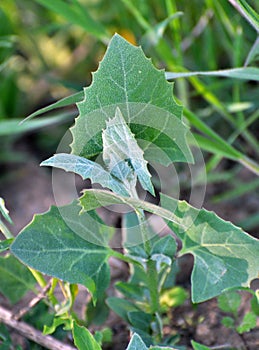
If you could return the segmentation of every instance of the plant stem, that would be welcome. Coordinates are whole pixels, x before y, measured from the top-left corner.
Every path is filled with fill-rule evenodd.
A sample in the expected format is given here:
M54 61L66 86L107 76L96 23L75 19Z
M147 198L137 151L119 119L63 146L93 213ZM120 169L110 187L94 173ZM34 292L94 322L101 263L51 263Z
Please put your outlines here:
M136 213L138 217L140 225L140 229L142 236L142 240L145 250L145 251L147 254L149 256L151 252L151 246L149 240L148 230L145 218L145 215L143 210L137 210Z
M154 313L159 312L160 307L159 302L158 283L158 276L156 268L156 262L150 259L149 259L147 263L147 285L149 290L150 296L150 303L151 301L150 309L150 313L152 314L156 314Z
M151 259L151 251L152 247L150 241L145 215L143 210L139 209L136 212L139 221L141 234L142 234L142 240L144 247L146 253L148 257L147 266L147 285L150 295L150 313L154 315L155 313L159 313L160 308L159 301L159 294L158 290L159 288L158 273L156 269L156 262ZM136 188L131 188L131 196L134 198L139 199Z
M37 282L40 286L40 287L44 289L47 285L47 283L43 276L40 272L33 269L29 267L28 268L36 280Z
M6 238L7 239L14 238L14 237L10 231L4 223L0 220L0 232L2 232Z
M148 257L147 266L147 285L150 295L150 312L153 316L155 313L159 313L160 308L159 301L159 297L158 286L159 288L158 273L156 267L156 263L155 261L151 259L151 250L152 248L149 240L147 224L146 225L145 215L143 211L138 211L137 213L138 219L139 217L140 226L144 248L149 258Z
M47 349L52 350L75 350L74 346L67 345L61 342L53 337L47 335L43 335L40 331L36 329L24 322L15 320L11 312L0 306L0 322L2 322L16 331L25 337L42 346Z

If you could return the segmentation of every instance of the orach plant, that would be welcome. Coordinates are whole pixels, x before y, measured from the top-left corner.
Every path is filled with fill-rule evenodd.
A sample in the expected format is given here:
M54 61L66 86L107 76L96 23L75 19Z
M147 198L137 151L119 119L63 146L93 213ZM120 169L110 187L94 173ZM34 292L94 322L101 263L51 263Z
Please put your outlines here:
M259 253L259 241L232 224L223 220L214 213L203 209L196 209L184 201L177 200L164 193L155 194L148 165L160 164L165 167L175 162L193 162L193 157L186 140L189 130L182 120L182 107L175 102L172 95L172 84L166 81L164 72L156 69L140 48L134 47L117 34L112 39L97 72L93 76L92 85L84 90L84 100L78 104L79 114L71 131L73 138L70 154L58 153L40 165L59 168L78 174L83 178L99 184L105 189L86 189L81 196L70 204L62 207L52 206L48 212L36 216L30 224L24 228L11 245L11 253L36 274L40 272L63 281L71 302L58 312L51 329L44 329L49 334L61 323L72 329L75 345L80 349L101 349L101 334L93 335L85 328L80 326L70 310L75 294L75 284L83 284L91 294L93 306L103 302L110 279L109 257L114 257L128 263L130 267L130 276L127 282L120 282L115 286L125 298L109 297L106 301L107 305L127 322L133 335L128 346L127 350L171 349L174 344L163 336L162 307L161 297L166 289L172 288L178 258L186 254L193 254L194 264L191 279L191 297L195 304L220 295L227 290L239 287L249 287L251 281L258 277ZM99 207L125 204L128 209L122 214L123 252L109 246L114 230L103 222L95 210ZM161 237L150 228L147 212L162 217L176 235L177 241L172 234ZM156 205L142 199L144 189L147 197L156 196ZM193 342L194 349L205 349L206 347ZM121 207L113 206L113 210L119 211ZM181 240L181 248L176 244Z

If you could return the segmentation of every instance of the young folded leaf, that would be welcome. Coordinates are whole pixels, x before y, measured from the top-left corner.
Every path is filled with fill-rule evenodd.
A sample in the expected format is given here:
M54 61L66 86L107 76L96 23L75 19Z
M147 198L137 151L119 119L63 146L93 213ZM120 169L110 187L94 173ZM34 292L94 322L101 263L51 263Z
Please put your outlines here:
M82 157L70 154L66 154L60 153L44 161L39 165L44 166L51 166L63 169L69 172L73 172L79 175L84 179L90 179L94 183L98 183L105 187L109 188L116 193L126 196L128 196L128 192L125 188L124 184L120 181L114 177L100 165L94 162Z
M136 176L137 176L143 188L154 195L154 189L150 179L151 176L147 168L147 162L144 158L144 153L137 143L136 139L127 125L118 107L117 108L113 119L106 121L106 129L102 132L103 146L103 157L104 161L112 175L113 175L125 184L129 191L135 190L136 184Z

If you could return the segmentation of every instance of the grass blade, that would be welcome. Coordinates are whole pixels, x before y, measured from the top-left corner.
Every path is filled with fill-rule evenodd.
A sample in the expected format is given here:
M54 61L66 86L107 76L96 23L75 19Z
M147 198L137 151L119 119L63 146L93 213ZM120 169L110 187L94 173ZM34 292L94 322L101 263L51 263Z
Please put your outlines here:
M43 6L54 12L55 12L63 17L71 23L79 26L83 28L86 32L91 34L98 38L98 39L105 40L107 39L106 29L102 26L100 22L95 21L90 15L85 7L83 9L80 5L76 0L73 0L74 4L69 4L61 0L35 0Z
M70 105L75 104L81 101L84 97L84 93L85 92L81 91L74 94L64 98L60 100L45 107L40 109L33 113L28 116L28 117L21 121L21 123L26 122L31 119L42 114L58 108L65 107Z
M240 13L249 23L259 34L259 16L257 12L244 0L228 0Z
M207 71L185 72L166 72L166 79L169 80L180 78L189 77L200 75L205 76L218 76L230 78L248 80L259 81L259 68L253 67L242 67L240 68L227 69L221 70L211 71Z
M29 132L42 128L50 126L57 124L63 123L67 121L72 120L73 114L74 113L68 112L64 113L60 113L56 115L50 116L45 118L41 118L36 120L30 121L27 123L21 123L22 121L23 120L19 119L4 120L0 122L0 136L6 136L10 135L10 136L27 132Z

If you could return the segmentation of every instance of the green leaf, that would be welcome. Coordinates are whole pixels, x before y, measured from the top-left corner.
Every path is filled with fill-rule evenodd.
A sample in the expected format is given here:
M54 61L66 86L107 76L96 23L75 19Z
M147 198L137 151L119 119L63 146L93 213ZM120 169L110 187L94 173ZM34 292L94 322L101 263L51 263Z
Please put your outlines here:
M250 24L257 32L258 34L259 30L259 14L244 0L229 0L230 2L241 14Z
M255 292L255 294L251 300L251 308L254 314L257 314L255 315L259 316L259 298L258 300L259 291L257 291L257 295Z
M127 250L128 254L144 261L146 261L148 257L148 254L146 253L142 238L142 231L141 233L142 228L139 222L139 221L138 217L134 211L132 211L123 215L123 224L122 222L123 232L124 241L123 244L124 248ZM151 236L153 236L153 234L151 231ZM149 233L150 229L148 232Z
M159 273L163 270L164 266L171 266L172 262L172 259L167 256L166 256L163 254L153 254L150 259L156 262L156 269L157 273Z
M129 344L126 350L148 350L148 349L145 344L142 340L140 336L139 335L135 333L131 339Z
M118 107L117 108L113 119L106 121L106 129L102 132L103 146L103 157L104 161L112 175L114 176L124 183L129 189L129 194L136 186L136 181L135 174L136 174L143 188L154 195L154 189L151 180L151 176L147 168L147 162L144 158L142 149L138 145L133 134L127 125Z
M232 146L222 138L209 127L196 115L189 110L184 107L184 115L189 121L193 126L206 135L212 140L211 145L209 145L209 140L206 140L206 138L201 136L202 135L195 134L195 138L197 138L198 144L200 147L212 152L216 154L216 155L221 154L230 159L234 159L240 163L248 169L258 175L259 175L259 165L255 162L247 157L242 153L238 151ZM189 137L189 143L192 142L193 138Z
M177 245L175 239L171 236L166 236L161 238L157 241L154 244L151 251L151 255L156 254L162 254L171 258L172 259L176 253L177 247Z
M163 288L167 289L171 289L171 288L175 287L176 283L176 278L180 271L179 264L179 263L178 259L176 259L171 266L170 270L168 274L164 283Z
M11 250L16 257L29 266L44 273L72 283L79 283L85 285L93 295L101 293L107 288L109 281L109 273L107 265L107 260L111 251L107 247L104 238L101 245L95 244L101 241L102 235L102 226L96 219L90 215L84 217L78 215L80 208L76 202L71 203L73 204L58 208L53 206L48 212L35 216L32 222L26 227L22 231L17 237L11 247ZM96 236L95 241L93 236Z
M114 297L110 297L108 298L107 298L106 302L110 309L111 309L118 315L123 319L128 322L129 322L129 320L128 313L134 311L140 311L140 309L136 307L134 303L131 302L120 298Z
M230 291L219 296L218 299L218 305L221 310L225 312L229 312L235 314L233 315L237 315L238 309L241 303L241 295L234 291Z
M105 295L101 295L103 296L99 296L97 301L95 305L91 302L87 304L86 312L86 316L87 324L95 325L99 325L101 326L105 322L109 315L109 309L107 305L105 303Z
M101 130L105 128L106 119L113 118L117 107L119 107L137 140L141 140L141 148L145 150L145 160L155 159L165 165L169 164L173 161L193 161L192 156L186 141L186 134L188 130L181 120L182 109L174 100L172 96L172 85L166 81L163 71L158 71L146 57L141 49L133 46L117 34L112 39L97 72L94 72L92 85L84 90L85 94L84 100L78 104L79 116L71 130L73 137L72 150L74 154L88 158L98 155L102 150Z
M128 312L128 318L130 323L133 327L141 330L144 332L149 333L150 331L150 326L152 319L152 315L144 312L142 311L132 311Z
M169 221L169 225L175 232L182 241L182 249L179 253L182 255L190 253L194 256L194 268L192 274L192 298L193 302L201 302L211 298L220 294L225 290L229 288L242 286L245 287L250 285L251 280L257 278L258 272L258 261L259 241L232 224L221 219L214 213L203 209L199 210L186 203L185 201L179 201L161 194L162 208L147 202L132 198L122 197L106 191L98 190L85 190L83 195L80 199L80 203L83 211L91 210L103 206L114 204L127 204L137 211L143 209L147 211L160 216Z
M144 49L147 49L151 46L156 46L159 42L161 38L162 38L167 27L170 23L173 20L183 15L183 12L177 12L172 15L168 16L167 18L153 26L150 27L150 28L141 39L141 44Z
M143 300L144 292L144 287L139 285L140 284L135 284L130 282L126 282L120 281L115 284L115 288L121 293L128 298L131 299L141 301L139 300Z
M141 337L136 333L134 333L126 350L149 350L147 349L154 350L176 350L175 348L169 347L153 346L149 346L151 347L147 348ZM201 348L200 350L202 350Z
M184 201L178 201L162 194L161 199L162 207L168 209L175 209L175 214L182 222L183 229L178 225L171 221L169 225L182 241L182 246L181 255L191 253L194 257L194 266L192 274L192 300L195 302L200 302L211 298L220 294L225 290L229 288L241 286L249 286L251 281L258 276L258 261L259 241L232 224L221 219L214 213L203 209L199 210L191 206Z
M236 68L228 69L213 71L207 71L185 72L167 72L165 73L166 77L166 79L171 80L179 78L185 78L199 75L204 76L219 76L223 77L239 79L248 80L259 81L259 68L253 67L243 67L239 68Z
M69 325L71 330L70 320L65 318L59 317L54 317L52 324L50 326L46 325L44 325L43 334L45 335L49 335L54 333L59 326L64 325L66 329L69 329Z
M79 102L83 99L84 95L84 93L85 92L81 91L67 97L63 98L58 101L40 109L31 114L26 118L22 121L19 123L23 123L26 122L31 119L37 116L55 109L68 106L72 104L75 104Z
M227 328L234 329L235 327L235 321L232 317L226 316L227 317L223 317L221 321L222 325L223 325Z
M74 320L73 325L72 332L73 334L74 342L78 350L101 350L101 347L90 332L84 327L79 326Z
M237 328L238 333L242 334L243 333L248 332L252 329L256 327L257 320L257 316L252 312L247 312L249 313L246 313L242 321L242 322Z
M0 252L2 252L9 249L10 246L13 241L13 238L9 238L11 239L5 239L4 241L0 241Z
M24 123L22 123L23 119L19 119L5 120L0 122L0 136L6 136L11 135L22 134L27 132L31 132L39 129L47 127L66 122L66 121L71 120L73 115L71 113L65 112L64 113L60 113L57 115L55 115L34 120Z
M73 24L75 24L83 28L87 32L102 40L106 38L106 32L105 28L101 25L100 21L96 21L92 18L88 12L86 7L81 5L77 0L73 0L73 3L67 3L61 0L54 0L56 1L48 0L35 0L43 6L63 17L68 21Z
M25 294L29 290L34 288L36 282L30 271L13 256L12 255L8 255L4 257L0 255L0 273L1 279L0 288L0 292L7 297L10 302L14 304L20 300Z
M249 65L249 64L257 59L259 55L259 36L258 36L253 45L250 51L249 52L244 65L245 66Z
M124 186L122 182L113 177L108 171L104 170L102 166L94 162L82 157L70 154L66 154L60 153L44 161L39 165L44 166L51 166L63 169L67 171L73 172L80 175L84 179L91 179L92 183L98 183L105 187L106 187L117 193L127 196L128 193Z
M210 350L210 348L208 348L208 347L198 343L192 340L191 339L191 343L192 345L194 350Z
M141 339L146 346L148 347L153 343L153 339L151 335L148 333L144 331L143 331L140 329L133 327L131 327L131 331L133 334L137 334Z
M165 346L152 346L148 349L151 350L176 350L181 348L163 347Z
M103 329L99 331L95 331L94 337L97 341L97 342L101 344L106 343L112 344L113 333L111 329L112 328L105 327L107 328L101 328Z
M10 350L12 347L12 340L8 331L8 330L4 324L0 324L0 349L3 350Z

